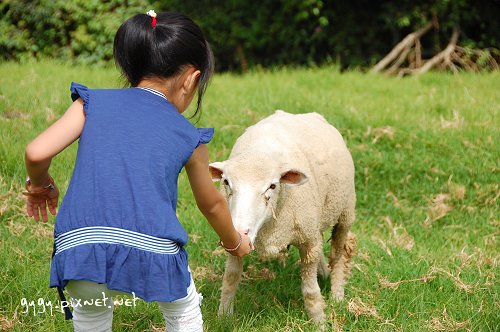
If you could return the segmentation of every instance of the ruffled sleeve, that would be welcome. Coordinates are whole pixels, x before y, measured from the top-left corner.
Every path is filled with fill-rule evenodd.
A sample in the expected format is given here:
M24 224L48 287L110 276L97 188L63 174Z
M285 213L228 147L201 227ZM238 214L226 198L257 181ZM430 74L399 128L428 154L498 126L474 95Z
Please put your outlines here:
M196 146L197 147L202 144L206 144L210 142L212 140L214 133L214 128L197 128L198 131L200 136L198 143Z
M85 86L78 83L72 82L71 87L71 97L73 101L76 101L79 97L80 99L81 97L84 102L84 110L85 114L88 114L89 96L89 91L88 87Z

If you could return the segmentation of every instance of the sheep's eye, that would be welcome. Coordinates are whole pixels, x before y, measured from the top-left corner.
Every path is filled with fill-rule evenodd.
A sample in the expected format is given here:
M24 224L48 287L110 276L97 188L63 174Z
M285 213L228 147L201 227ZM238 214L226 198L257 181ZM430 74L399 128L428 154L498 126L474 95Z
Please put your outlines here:
M276 188L276 184L270 184L272 185L268 188L274 190Z
M229 183L227 179L224 179L224 184L227 186L229 186Z

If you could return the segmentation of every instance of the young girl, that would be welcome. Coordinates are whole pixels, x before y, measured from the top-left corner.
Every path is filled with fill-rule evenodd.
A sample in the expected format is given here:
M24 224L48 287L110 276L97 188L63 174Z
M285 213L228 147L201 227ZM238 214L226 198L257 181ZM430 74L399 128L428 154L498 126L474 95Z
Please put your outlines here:
M52 158L79 138L78 152L71 181L56 218L54 252L51 265L50 286L67 290L72 299L74 331L111 331L113 311L112 297L119 294L128 294L148 301L157 301L166 321L166 331L203 331L200 302L189 270L185 248L189 237L176 216L178 173L185 167L197 205L221 239L223 246L233 255L241 257L250 253L253 247L247 235L238 233L233 226L227 203L213 184L209 171L209 155L206 145L213 137L213 129L195 128L182 114L192 102L196 89L198 93L196 114L200 109L203 95L213 72L213 54L199 27L185 15L170 13L155 14L151 11L147 14L139 14L126 21L117 32L114 43L115 62L132 87L125 89L90 89L74 82L71 86L73 103L62 117L27 146L25 158L29 177L26 186L28 215L47 222L47 207L52 214L56 213L59 191L48 171ZM83 304L93 299L94 305Z

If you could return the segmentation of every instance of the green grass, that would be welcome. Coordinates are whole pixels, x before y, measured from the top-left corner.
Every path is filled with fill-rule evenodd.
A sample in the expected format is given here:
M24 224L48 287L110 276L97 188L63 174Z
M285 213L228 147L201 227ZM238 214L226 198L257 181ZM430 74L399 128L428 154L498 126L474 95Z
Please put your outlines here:
M197 125L216 127L216 136L209 146L212 161L226 160L235 141L248 126L280 109L293 113L319 112L344 135L356 165L357 217L353 230L359 238L359 248L343 302L336 303L328 298L329 280L319 280L323 295L327 298L328 331L500 331L500 161L500 110L500 73L455 76L430 73L423 76L399 79L349 72L341 74L334 68L258 71L242 76L227 74L215 76L204 101L204 113ZM74 81L96 88L119 88L118 74L111 68L66 67L53 62L35 64L0 63L0 330L19 331L70 331L72 324L65 321L63 313L26 313L21 301L51 300L55 307L58 298L55 290L48 288L54 217L46 225L27 218L21 193L25 176L23 156L25 146L65 111L70 104L69 85ZM316 331L305 313L299 278L298 251L293 248L279 260L262 260L255 253L245 259L245 277L236 296L235 315L225 320L216 316L225 258L216 247L217 238L195 206L184 171L180 176L178 213L192 239L187 247L197 286L204 296L203 314L207 331ZM116 307L114 331L156 331L164 325L157 305L138 301L136 308ZM76 153L75 144L54 159L50 170L63 193L67 187ZM330 249L326 240L324 252Z

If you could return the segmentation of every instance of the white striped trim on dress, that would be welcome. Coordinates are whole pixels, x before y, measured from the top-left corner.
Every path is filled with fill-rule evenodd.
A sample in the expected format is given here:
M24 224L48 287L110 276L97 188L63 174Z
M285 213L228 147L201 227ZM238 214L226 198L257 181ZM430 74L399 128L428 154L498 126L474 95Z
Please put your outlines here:
M108 227L97 226L93 227L87 227L81 228L58 235L55 240L56 255L65 250L84 244L106 243L109 244L118 244L136 248L142 250L162 254L176 254L179 250L179 246L175 241L159 238L136 232L118 228Z
M156 90L150 88L142 87L137 87L140 89L151 92L152 93L165 99L166 100L168 100L166 96L162 93Z

